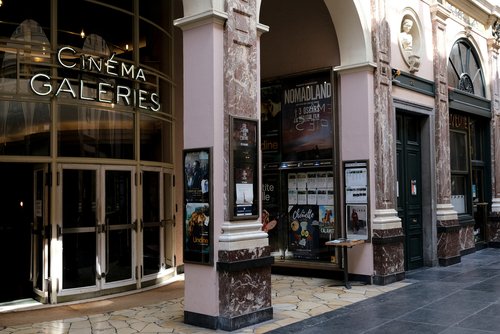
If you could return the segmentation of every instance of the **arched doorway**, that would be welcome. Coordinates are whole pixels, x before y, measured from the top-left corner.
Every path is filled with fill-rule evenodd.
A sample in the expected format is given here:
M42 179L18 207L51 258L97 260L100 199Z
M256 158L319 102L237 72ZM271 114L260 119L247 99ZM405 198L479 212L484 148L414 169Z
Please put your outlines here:
M298 260L294 265L301 266L304 260L323 263L318 268L324 265L337 265L339 260L335 251L324 249L324 241L344 236L343 211L339 198L340 182L338 163L341 159L339 114L342 107L337 101L337 88L341 83L340 77L332 70L351 67L357 67L370 62L372 58L370 43L358 11L364 10L354 1L341 2L316 0L311 2L291 1L285 6L277 1L262 2L259 21L270 26L270 31L261 36L262 120L261 134L263 158L263 208L269 215L269 219L277 221L276 227L268 232L271 247L277 260L274 265L279 266L281 260L289 263ZM313 103L309 101L289 101L287 92L300 90L304 87L317 87L319 82L330 84L333 94L325 99L321 96ZM321 124L332 127L323 137ZM369 213L365 207L362 220L366 222ZM310 212L306 220L301 214ZM330 114L317 111L322 108ZM345 108L349 109L349 102L345 102Z

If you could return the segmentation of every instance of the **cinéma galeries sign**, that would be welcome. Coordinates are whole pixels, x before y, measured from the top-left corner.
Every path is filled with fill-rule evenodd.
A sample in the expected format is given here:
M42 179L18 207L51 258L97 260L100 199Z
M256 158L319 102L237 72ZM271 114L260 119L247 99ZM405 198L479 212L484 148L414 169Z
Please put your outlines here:
M31 91L40 96L68 94L71 98L113 104L111 103L122 104L128 106L135 106L141 109L153 111L159 111L161 107L158 93L122 85L115 85L107 81L93 82L86 81L82 79L78 80L77 84L72 84L68 78L64 78L56 84L51 83L51 77L45 73L40 73L33 76L30 80ZM58 63L65 68L100 74L110 77L123 78L136 81L147 82L143 68L136 68L133 64L129 64L115 60L115 53L108 58L104 58L88 55L82 55L76 57L77 51L68 45L59 49L57 55ZM93 89L84 89L92 86Z

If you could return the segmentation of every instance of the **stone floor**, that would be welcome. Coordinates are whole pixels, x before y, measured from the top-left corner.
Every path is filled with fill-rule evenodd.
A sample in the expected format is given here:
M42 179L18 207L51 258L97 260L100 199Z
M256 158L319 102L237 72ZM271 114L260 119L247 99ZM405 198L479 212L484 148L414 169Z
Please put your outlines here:
M325 279L273 275L272 284L274 319L236 331L233 333L306 334L340 333L345 334L399 334L403 333L442 334L487 334L500 333L500 249L488 248L462 257L460 263L446 267L423 268L407 273L404 281L385 286L354 284L351 290L344 288L341 282ZM116 333L120 334L139 333L222 333L222 330L214 331L183 324L183 280L162 287L125 296L55 307L45 306L27 311L10 311L0 312L0 333L30 334L35 333L69 333L73 334L102 333Z
M326 312L299 322L272 330L267 334L318 334L331 333L354 334L400 334L404 333L433 334L500 334L500 248L487 248L462 257L460 263L445 267L424 268L406 273L406 281L409 285L330 312Z
M60 307L46 307L25 311L10 311L4 305L4 313L0 304L0 334L14 333L18 334L51 333L87 334L92 333L106 334L111 333L123 334L140 333L213 333L226 332L221 330L214 331L183 324L183 297L177 297L174 292L168 300L157 301L158 297L154 290L121 297L122 301L112 303L116 299L98 300L88 304L74 304L65 306L66 312ZM375 296L409 285L409 282L399 282L384 286L367 285L352 283L352 289L346 289L341 282L328 279L272 275L272 295L273 319L260 324L243 328L232 333L263 333L273 330L368 299ZM176 282L178 289L183 289L183 282ZM48 321L40 321L40 319L55 319ZM125 308L119 308L122 304ZM151 297L146 296L149 292Z

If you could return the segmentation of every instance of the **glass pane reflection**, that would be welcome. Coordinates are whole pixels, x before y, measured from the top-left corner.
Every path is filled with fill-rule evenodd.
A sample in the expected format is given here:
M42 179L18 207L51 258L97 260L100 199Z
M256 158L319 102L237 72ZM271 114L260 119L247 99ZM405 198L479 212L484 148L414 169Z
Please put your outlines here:
M140 128L141 160L157 161L164 162L172 162L172 154L170 144L172 140L172 124L164 120L154 117L148 115L142 114L140 120Z
M105 216L107 237L106 244L106 281L111 282L132 278L132 221L131 210L132 206L131 199L131 171L115 171L107 170L106 175L105 203L106 217Z
M144 223L143 236L143 251L144 273L146 275L157 273L160 269L160 193L159 172L144 171L143 176L143 219Z
M50 141L50 113L48 104L40 103L12 101L0 101L0 155L18 155L45 156L49 155Z
M63 288L65 289L97 285L96 284L96 273L95 269L96 247L96 241L95 232L90 233L72 233L64 234L63 239Z
M64 252L63 253L63 289L88 286L92 286L96 284L96 272L95 267L96 255L96 236L95 232L96 218L96 172L93 170L64 170L63 175L63 234L62 239Z
M118 112L84 107L80 107L69 105L63 105L60 110L58 126L58 134L59 156L86 157L128 159L133 159L134 155L134 118L132 114L123 112Z

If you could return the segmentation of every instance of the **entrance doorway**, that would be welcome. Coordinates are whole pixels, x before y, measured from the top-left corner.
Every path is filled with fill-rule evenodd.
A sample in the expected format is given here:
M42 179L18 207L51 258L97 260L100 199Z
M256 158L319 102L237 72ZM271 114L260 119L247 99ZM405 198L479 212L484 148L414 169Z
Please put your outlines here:
M61 222L62 226L58 227L59 239L62 243L62 294L73 293L66 290L77 289L79 293L92 291L135 283L135 246L136 228L134 171L133 167L112 166L96 166L62 165L60 169L61 181L59 194L60 198Z
M155 167L144 167L141 174L142 196L142 219L140 219L140 234L142 234L142 271L143 285L148 285L148 281L154 282L159 273L173 267L174 266L173 255L173 246L174 224L171 198L172 182L172 173Z
M0 213L0 263L4 275L0 275L0 303L33 298L45 303L51 298L60 302L112 293L153 285L175 274L173 201L172 197L173 177L172 171L158 167L143 167L139 174L134 166L75 164L60 164L52 181L49 164L19 163L0 163ZM55 192L54 203L50 203L51 191ZM51 282L57 282L56 290L51 289ZM55 211L54 215L49 214L52 207Z
M405 236L405 244L404 248L405 256L405 270L411 270L423 266L423 236L422 213L421 150L421 123L419 118L413 115L408 114L398 113L396 117L397 123L397 193L398 215L401 218Z
M0 178L1 182L0 193L0 263L2 273L0 277L0 302L3 302L33 297L33 287L30 264L32 260L31 255L31 229L33 222L33 165L18 163L1 163L0 168Z

